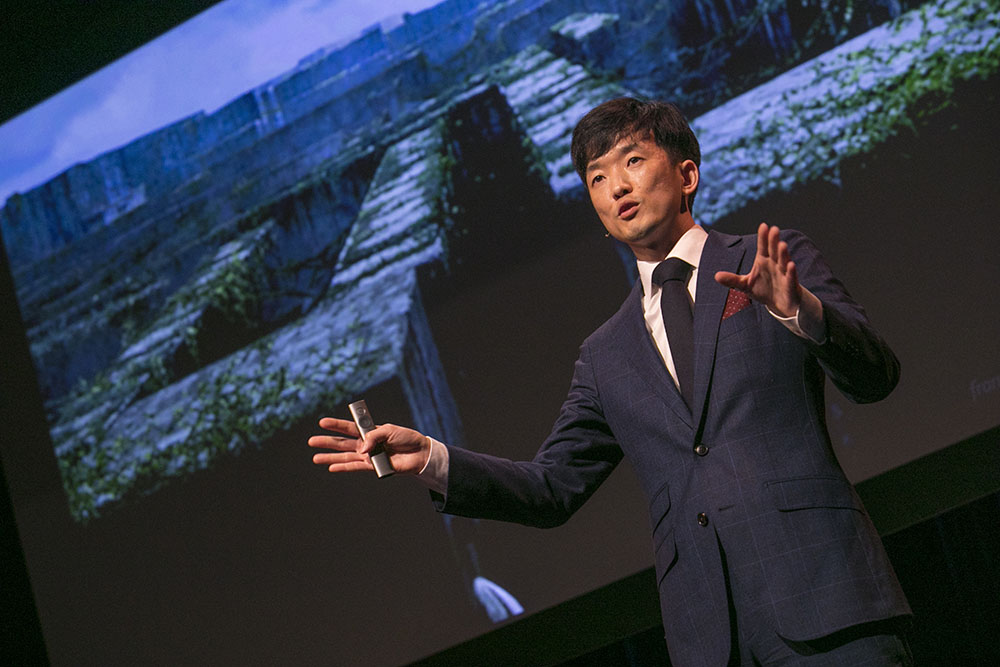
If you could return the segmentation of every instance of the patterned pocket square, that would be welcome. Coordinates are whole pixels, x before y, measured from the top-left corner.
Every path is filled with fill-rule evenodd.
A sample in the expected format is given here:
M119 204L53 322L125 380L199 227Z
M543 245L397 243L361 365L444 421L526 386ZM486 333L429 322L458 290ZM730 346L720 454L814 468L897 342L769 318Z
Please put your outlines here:
M751 305L751 300L746 293L735 289L730 289L728 293L722 318L723 321Z

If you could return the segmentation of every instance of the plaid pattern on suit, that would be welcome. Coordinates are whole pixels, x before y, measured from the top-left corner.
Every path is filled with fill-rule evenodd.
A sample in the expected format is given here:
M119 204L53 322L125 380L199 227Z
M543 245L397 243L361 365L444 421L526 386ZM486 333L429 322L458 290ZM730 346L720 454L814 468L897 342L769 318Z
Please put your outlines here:
M716 270L746 273L754 260L756 235L741 237L710 232L700 261L694 318L695 348L694 407L689 411L658 355L644 324L638 283L619 311L583 343L571 387L553 430L532 462L515 462L451 447L447 497L436 496L437 507L445 512L545 526L562 524L594 491L624 456L628 457L648 498L656 569L667 643L674 667L726 665L731 647L726 575L738 610L767 606L781 636L796 640L818 638L854 624L911 613L874 527L837 462L824 423L824 379L828 375L845 395L858 402L880 400L894 388L900 371L897 360L807 238L798 232L782 231L802 283L823 302L828 339L820 346L795 336L754 301L723 318L729 290L713 281ZM719 544L725 545L725 571Z

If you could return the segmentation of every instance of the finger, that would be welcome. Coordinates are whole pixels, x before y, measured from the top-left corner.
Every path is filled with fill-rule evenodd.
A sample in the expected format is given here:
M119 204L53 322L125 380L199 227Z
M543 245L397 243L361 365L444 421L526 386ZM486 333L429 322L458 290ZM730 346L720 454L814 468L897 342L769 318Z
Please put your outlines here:
M311 436L307 442L308 446L316 448L333 449L340 451L356 451L357 447L357 439L332 436Z
M748 281L747 276L740 275L730 272L720 271L715 274L714 278L717 282L727 288L745 291L748 289Z
M787 276L789 285L791 286L793 290L797 289L799 284L798 281L797 272L795 264L793 261L789 261L787 265Z
M312 458L313 462L318 465L328 465L339 464L360 463L367 464L369 460L366 456L353 452L339 452L337 453L325 452L314 454Z
M780 253L779 249L780 237L780 229L776 226L771 226L768 235L768 254L775 262L779 261Z
M348 463L342 463L332 464L328 466L329 472L336 473L345 472L368 471L374 470L373 466L369 463L357 462L352 462Z
M354 421L327 417L325 417L319 420L319 426L325 430L330 430L350 437L357 438L361 436Z
M765 223L761 223L758 229L757 240L757 254L764 257L768 257L768 232L769 226Z
M391 424L382 424L367 433L358 446L357 451L363 454L370 452L378 443L388 443L392 438L393 430L397 428Z
M790 255L788 251L788 246L786 242L782 241L778 243L777 250L777 262L779 268L783 273L787 271L787 266L790 261Z

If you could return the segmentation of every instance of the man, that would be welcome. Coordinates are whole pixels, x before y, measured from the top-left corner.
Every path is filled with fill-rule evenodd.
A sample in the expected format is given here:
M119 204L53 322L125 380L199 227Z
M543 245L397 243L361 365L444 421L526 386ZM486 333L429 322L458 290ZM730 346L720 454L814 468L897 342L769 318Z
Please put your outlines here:
M824 422L824 377L828 375L844 394L858 402L881 400L896 386L899 363L806 237L762 224L755 236L739 237L706 231L694 223L692 208L699 182L700 151L694 134L675 106L620 98L589 111L573 131L572 158L605 229L635 253L640 279L619 311L583 343L568 396L551 433L532 462L514 462L444 445L410 429L383 424L362 442L351 422L326 418L319 425L341 435L312 437L309 445L337 451L315 454L314 461L334 472L372 469L367 453L376 442L383 443L397 471L416 474L430 487L439 511L548 527L562 523L590 496L624 455L629 457L649 501L657 578L668 649L674 666L739 664L852 665L910 664L901 625L910 611L875 530L834 456Z

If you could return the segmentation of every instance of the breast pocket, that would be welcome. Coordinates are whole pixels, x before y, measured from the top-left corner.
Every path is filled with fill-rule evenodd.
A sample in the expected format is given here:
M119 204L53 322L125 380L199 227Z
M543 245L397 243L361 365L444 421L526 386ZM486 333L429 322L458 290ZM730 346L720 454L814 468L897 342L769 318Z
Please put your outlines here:
M737 334L757 324L758 320L758 309L752 305L721 321L719 332L719 341Z

